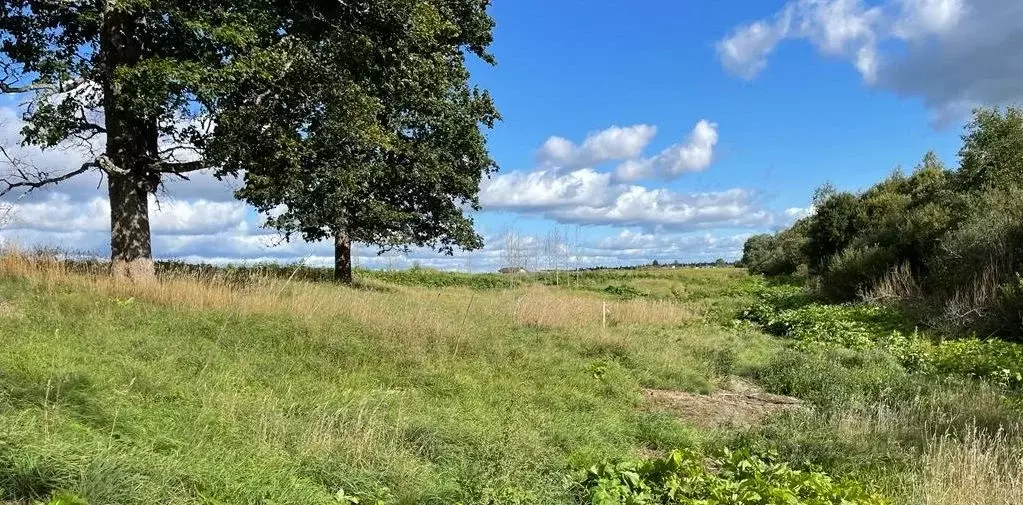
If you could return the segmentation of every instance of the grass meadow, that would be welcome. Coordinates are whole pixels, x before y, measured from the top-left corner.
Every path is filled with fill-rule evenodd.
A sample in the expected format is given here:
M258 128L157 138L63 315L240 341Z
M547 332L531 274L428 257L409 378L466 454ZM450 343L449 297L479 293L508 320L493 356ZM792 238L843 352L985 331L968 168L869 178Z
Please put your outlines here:
M155 284L121 284L102 274L100 265L73 264L11 252L0 255L0 503L23 505L68 491L90 504L328 504L346 503L429 504L580 503L575 472L603 461L653 457L678 448L764 447L795 464L811 464L837 476L855 478L897 504L1023 503L1023 436L1014 392L972 379L923 377L872 351L805 348L734 320L764 281L733 268L633 270L511 276L450 274L427 271L361 273L357 287L338 287L301 268L208 269L166 264ZM723 390L736 377L805 401L807 407L778 413L753 426L703 424L645 402L644 389L669 390L702 396Z

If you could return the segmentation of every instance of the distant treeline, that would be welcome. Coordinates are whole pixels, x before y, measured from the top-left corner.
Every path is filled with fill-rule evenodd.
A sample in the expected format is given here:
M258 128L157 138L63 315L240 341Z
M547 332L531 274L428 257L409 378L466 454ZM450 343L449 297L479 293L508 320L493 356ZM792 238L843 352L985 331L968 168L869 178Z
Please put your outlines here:
M723 259L718 259L712 262L683 262L661 263L656 260L649 264L638 265L616 266L612 267L604 266L585 267L572 270L574 271L588 271L611 270L632 270L654 268L702 268L717 267L736 266L740 262L728 262Z
M777 234L752 236L745 244L741 263L752 272L770 275L807 275L810 287L822 296L835 301L864 300L899 304L918 313L923 321L950 331L1023 336L1023 278L1020 274L1023 260L1023 109L979 109L965 128L957 168L946 167L932 152L909 174L897 171L863 192L840 191L829 185L818 189L814 197L814 213Z

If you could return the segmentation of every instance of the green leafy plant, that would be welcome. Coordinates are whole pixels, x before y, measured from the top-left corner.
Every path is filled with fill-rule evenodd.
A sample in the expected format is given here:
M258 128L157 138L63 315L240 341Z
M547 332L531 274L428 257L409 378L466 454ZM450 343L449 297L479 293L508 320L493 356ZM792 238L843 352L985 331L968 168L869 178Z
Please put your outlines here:
M757 452L747 449L733 451L727 450L709 456L694 450L676 450L659 459L617 461L600 463L581 472L578 480L577 501L597 505L686 504L750 505L767 504L817 505L881 505L889 502L852 480L835 478L811 468L798 469L778 460L777 454L770 452Z
M608 294L610 294L620 299L626 300L644 296L646 296L646 294L626 284L621 284L619 285L608 285L603 291Z
M1006 388L1023 388L1023 349L1020 345L998 340L981 340L973 336L972 338L946 341L936 344L926 358L936 373L984 379Z
M895 328L907 326L900 315L890 308L866 304L829 305L816 303L798 305L799 299L789 289L761 288L754 303L740 313L740 320L755 324L767 332L799 341L801 345L832 345L861 351L878 350L891 356L908 371L912 372L986 380L1001 387L1016 389L1023 387L1023 346L997 339L983 340L974 337L934 342L917 331L907 332Z
M52 495L48 501L37 501L33 502L33 505L88 505L87 501L80 497L72 493L64 492L57 492Z

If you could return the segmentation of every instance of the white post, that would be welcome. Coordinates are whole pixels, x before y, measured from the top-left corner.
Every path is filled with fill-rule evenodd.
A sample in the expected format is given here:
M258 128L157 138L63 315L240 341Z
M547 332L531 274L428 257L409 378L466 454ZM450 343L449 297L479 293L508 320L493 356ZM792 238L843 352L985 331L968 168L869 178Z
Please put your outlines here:
M602 302L602 328L606 330L607 324L607 311L606 302Z

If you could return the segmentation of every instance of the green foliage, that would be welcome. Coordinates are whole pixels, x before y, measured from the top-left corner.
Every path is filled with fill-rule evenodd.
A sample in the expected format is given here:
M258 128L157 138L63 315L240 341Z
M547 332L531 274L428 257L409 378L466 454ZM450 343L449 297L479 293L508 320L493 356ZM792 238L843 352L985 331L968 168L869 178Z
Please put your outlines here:
M985 380L1004 388L1015 389L1023 387L1023 345L999 340L980 340L975 337L932 342L930 338L908 328L908 322L902 314L892 308L866 304L827 305L801 299L791 288L775 288L762 290L754 303L740 312L740 319L754 323L772 334L793 339L809 346L800 347L811 356L823 357L814 345L836 346L857 351L877 351L891 357L903 368L911 372L941 376L951 376ZM780 365L777 371L807 377L796 369L825 370L825 376L841 377L843 370L853 369L848 362L832 358L813 364L811 359L801 364L802 354L796 353L791 361ZM833 387L826 381L815 381L810 388L779 384L781 390L801 397Z
M726 451L709 455L692 450L676 450L661 458L654 459L605 462L591 467L583 472L579 479L578 502L596 505L686 504L755 505L791 504L796 505L880 505L888 503L885 499L867 490L855 481L835 478L814 469L798 469L778 460L777 453L746 450Z
M512 277L496 274L470 274L454 272L443 272L426 268L413 268L405 270L366 270L360 271L360 277L367 279L373 279L395 284L436 288L461 286L479 290L511 288L522 284L521 280Z
M810 272L815 273L826 271L830 258L847 247L867 224L867 217L863 208L858 205L857 197L850 193L845 192L828 195L823 201L815 202L815 213L807 228L807 241L806 248L808 253Z
M910 386L907 373L894 358L882 351L874 349L855 350L829 345L801 344L779 352L770 361L753 371L753 375L761 385L771 391L800 398L815 406L821 413L834 414L850 407L868 405L892 394L892 390Z
M751 272L772 275L791 273L793 262L777 260L786 257L785 237L803 237L801 250L819 293L834 301L850 301L860 297L886 300L913 309L922 320L958 334L981 333L1017 338L1023 323L1023 300L1019 295L1019 275L1023 267L1023 110L1010 107L977 110L965 130L957 170L947 169L932 151L926 155L910 176L898 171L861 193L840 192L829 186L818 191L814 198L815 213L777 234L752 236L744 248L744 264Z
M798 222L790 228L773 236L764 234L754 236L747 240L744 246L743 256L740 263L752 273L774 276L797 274L801 266L806 265L808 261L804 251L806 247L806 225L809 221L804 219Z
M981 109L976 111L963 136L964 143L959 153L961 165L955 177L955 184L960 191L983 191L991 189L1011 187L1023 187L1023 109L1009 107L1003 110L995 108Z
M935 373L985 379L1005 388L1023 388L1023 346L998 340L982 340L974 338L939 342L923 358Z
M786 286L766 289L758 293L755 302L740 312L740 318L758 324L770 333L808 342L830 343L856 349L865 349L873 346L872 333L879 327L899 324L899 316L892 311L879 307L863 305L827 305L814 302L799 288Z
M59 492L53 494L50 499L44 502L40 501L34 502L33 505L88 505L88 503L83 499L74 494L70 493Z
M479 210L479 182L498 167L487 151L485 133L500 117L489 94L472 84L466 59L472 54L487 62L494 62L488 51L494 23L487 12L488 0L418 1L374 0L357 9L363 16L348 17L344 10L333 9L317 36L302 39L292 48L290 65L269 82L255 82L239 97L245 116L232 131L233 141L215 146L224 166L246 174L246 184L236 194L267 216L267 226L312 241L339 236L385 249L428 246L450 254L455 248L478 249L483 243L466 211ZM286 94L265 92L282 85L302 91ZM258 153L237 146L259 143Z
M0 92L24 104L22 142L49 149L69 141L87 144L105 138L103 152L83 165L53 172L43 166L0 176L0 194L55 184L92 170L104 172L108 181L111 217L115 223L111 243L112 259L119 262L152 259L147 200L168 177L213 167L218 177L238 173L238 167L219 161L216 146L239 140L234 133L244 125L252 127L243 109L253 108L250 91L257 86L278 97L299 94L304 90L279 78L302 53L298 40L321 38L324 23L344 19L343 26L362 26L374 23L373 15L386 9L355 9L327 2L269 2L262 0L55 2L47 0L9 0L0 5ZM349 93L358 88L348 73L333 73L338 93ZM356 97L346 118L374 113L366 102ZM234 151L252 156L264 145L259 142L234 143ZM260 140L273 145L279 130L263 129ZM354 120L347 123L359 136L367 129ZM132 274L148 277L153 273L143 268ZM360 61L365 54L352 50L351 57Z
M863 247L849 247L831 257L828 267L821 277L821 294L832 300L847 301L851 300L864 291L870 289L873 283L891 269L898 259L893 252L879 245L874 245Z
M603 292L623 300L626 300L644 296L646 294L638 290L627 284L613 284L606 286L603 290Z

